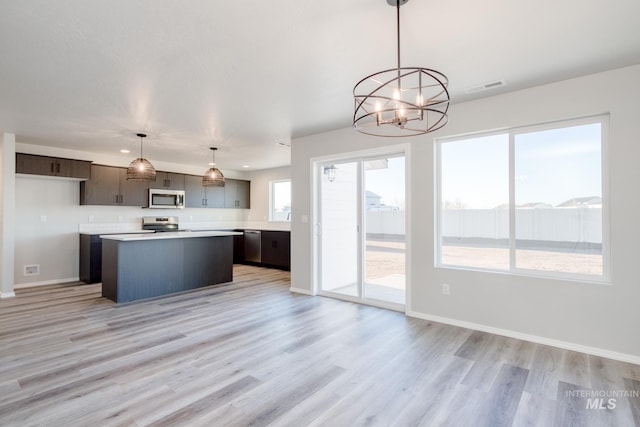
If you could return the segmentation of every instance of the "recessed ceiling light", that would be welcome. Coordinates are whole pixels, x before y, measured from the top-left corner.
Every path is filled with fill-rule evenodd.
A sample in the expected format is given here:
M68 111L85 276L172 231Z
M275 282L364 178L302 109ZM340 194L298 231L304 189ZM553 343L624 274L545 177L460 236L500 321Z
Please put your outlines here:
M126 154L130 153L130 150L126 149L121 149L120 152Z
M210 166L214 166L217 164L213 162L209 162L208 165Z
M244 165L241 167L245 168L249 168L251 166L247 165Z

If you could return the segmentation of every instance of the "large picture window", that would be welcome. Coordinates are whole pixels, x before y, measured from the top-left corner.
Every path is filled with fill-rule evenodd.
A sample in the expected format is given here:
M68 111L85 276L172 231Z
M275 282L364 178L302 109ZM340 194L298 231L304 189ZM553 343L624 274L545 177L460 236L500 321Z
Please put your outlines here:
M603 281L608 278L606 194L603 170L606 145L607 116L598 117L460 138L439 140L437 144L437 222L438 239L436 265L461 267Z

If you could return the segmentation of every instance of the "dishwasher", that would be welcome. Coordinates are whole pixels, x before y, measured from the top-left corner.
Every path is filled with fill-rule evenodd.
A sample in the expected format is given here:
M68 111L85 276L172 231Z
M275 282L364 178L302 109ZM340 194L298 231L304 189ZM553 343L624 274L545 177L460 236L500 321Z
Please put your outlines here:
M245 261L260 263L261 261L261 231L257 230L244 230L244 255Z

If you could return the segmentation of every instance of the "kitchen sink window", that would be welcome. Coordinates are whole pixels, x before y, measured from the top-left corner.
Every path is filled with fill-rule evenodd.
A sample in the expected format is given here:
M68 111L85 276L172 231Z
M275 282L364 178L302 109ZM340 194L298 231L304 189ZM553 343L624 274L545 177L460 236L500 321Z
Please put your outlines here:
M291 181L289 180L270 181L270 221L275 222L289 222L291 219Z
M608 116L593 117L484 134L439 140L437 144L437 239L436 266L512 272L522 274L601 282L607 282L609 275L606 161Z

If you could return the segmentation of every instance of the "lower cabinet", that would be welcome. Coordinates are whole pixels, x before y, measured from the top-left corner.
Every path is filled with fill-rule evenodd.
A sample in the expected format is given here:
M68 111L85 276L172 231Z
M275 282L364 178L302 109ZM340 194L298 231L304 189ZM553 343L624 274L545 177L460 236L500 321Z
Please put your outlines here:
M233 260L234 264L242 263L245 261L244 256L244 235L235 235L234 238L234 255Z
M263 231L261 233L261 264L275 267L290 270L290 232L286 231Z
M290 231L265 231L251 230L249 234L234 236L234 263L239 264L261 265L267 267L272 267L286 270L290 270ZM245 231L243 230L234 230L237 231ZM244 237L247 236L248 240Z
M102 239L97 235L80 234L80 244L79 253L80 257L79 264L79 276L80 280L86 283L97 283L101 282L102 258Z

